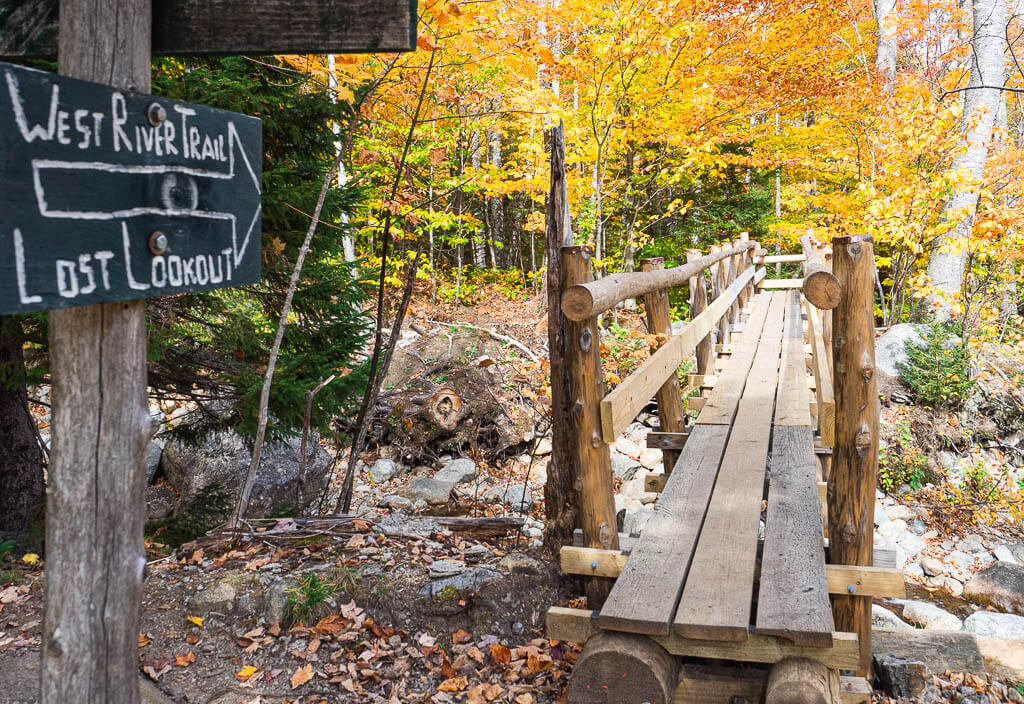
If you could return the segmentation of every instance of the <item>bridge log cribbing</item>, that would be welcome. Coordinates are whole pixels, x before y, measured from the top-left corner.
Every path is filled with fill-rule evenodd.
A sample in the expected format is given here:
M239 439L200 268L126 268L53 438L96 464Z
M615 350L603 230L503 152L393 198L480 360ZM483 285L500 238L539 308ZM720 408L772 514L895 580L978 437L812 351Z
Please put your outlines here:
M703 253L688 249L685 264L665 270L662 259L641 260L640 271L594 280L588 247L562 246L560 266L571 456L578 470L579 512L574 544L561 548L562 571L584 577L589 609L549 608L547 637L584 644L568 692L569 703L730 702L735 695L752 701L869 702L871 597L904 596L903 578L892 554L872 550L872 516L877 456L878 403L875 389L872 286L874 263L870 237L836 237L831 250L805 236L800 254L768 256L744 234ZM664 452L664 473L647 476L645 488L659 493L652 515L638 536L618 533L609 447L656 395L660 426L646 441ZM626 299L643 298L649 331L667 339L644 363L606 395L601 367L599 316ZM666 289L688 286L692 319L673 335ZM802 263L805 277L792 280L766 279L764 265L782 261ZM695 419L686 423L678 371L692 353L697 365L686 386L700 394L685 400Z

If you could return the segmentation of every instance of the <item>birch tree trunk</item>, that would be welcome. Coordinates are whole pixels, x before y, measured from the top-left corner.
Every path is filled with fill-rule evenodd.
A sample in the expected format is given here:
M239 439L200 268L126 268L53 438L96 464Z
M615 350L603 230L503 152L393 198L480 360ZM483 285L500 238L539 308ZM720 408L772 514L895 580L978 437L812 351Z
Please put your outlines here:
M955 219L951 228L934 242L927 272L932 284L942 294L935 299L937 318L948 321L952 311L951 299L962 290L967 246L979 197L978 188L987 160L1004 79L1006 61L1005 54L1006 0L973 0L973 29L971 69L968 89L964 91L964 106L961 128L966 144L966 150L954 159L951 169L965 179L944 206L945 217L950 220Z
M475 266L479 269L485 269L487 261L485 235L484 230L478 230L475 234L471 236L473 257ZM479 129L473 131L470 141L471 164L474 171L478 171L481 167L481 137ZM486 201L485 203L485 219L486 217Z
M874 11L877 24L877 35L876 68L879 75L886 80L886 91L891 94L894 88L894 82L896 77L897 57L897 16L895 10L896 0L874 0Z

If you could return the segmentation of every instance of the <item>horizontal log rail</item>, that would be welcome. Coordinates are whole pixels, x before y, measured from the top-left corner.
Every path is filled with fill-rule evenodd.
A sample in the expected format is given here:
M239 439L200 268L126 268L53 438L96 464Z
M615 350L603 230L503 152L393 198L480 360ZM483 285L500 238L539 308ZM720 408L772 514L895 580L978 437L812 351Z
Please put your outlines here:
M666 380L676 373L683 360L715 326L747 284L756 280L756 272L752 267L747 269L701 313L662 346L601 401L600 408L602 439L607 443L613 443Z
M782 255L768 255L764 256L764 264L785 263L791 263L804 262L806 257L802 254L784 254Z
M569 320L582 321L603 313L625 300L639 297L653 292L686 284L689 280L720 261L746 252L756 246L754 242L747 242L738 246L707 255L696 260L674 268L647 272L630 272L614 274L595 281L571 286L562 294L562 311Z
M805 274L802 285L802 291L805 298L818 308L822 310L831 310L839 304L842 292L838 278L832 273L808 235L805 235L800 239L806 261L804 268Z

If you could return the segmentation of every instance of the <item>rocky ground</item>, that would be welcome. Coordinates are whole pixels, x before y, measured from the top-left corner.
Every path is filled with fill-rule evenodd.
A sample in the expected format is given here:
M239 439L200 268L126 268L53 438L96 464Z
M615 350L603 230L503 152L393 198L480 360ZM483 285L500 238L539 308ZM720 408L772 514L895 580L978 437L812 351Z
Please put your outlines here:
M457 322L433 323L443 312L421 304L395 356L370 449L357 461L353 506L347 518L327 520L340 490L348 456L317 436L309 446L306 485L315 489L309 519L253 519L235 541L215 531L169 554L161 547L187 518L196 523L221 520L209 508L213 488L232 494L237 487L237 467L247 465L245 441L228 430L203 431L186 442L177 431L204 413L193 404L167 401L152 405L156 433L148 460L149 562L140 645L140 671L156 701L232 704L264 702L557 702L562 696L578 650L544 638L543 618L547 605L572 603L575 594L542 551L543 491L551 443L543 416L543 367L487 331L514 337L543 358L543 323L521 323L521 306L474 314ZM875 546L893 550L906 576L909 597L875 604L876 701L1024 702L1024 530L1010 500L971 506L966 488L983 472L1011 483L1024 480L1020 434L994 432L980 441L962 432L967 416L922 415L896 380L885 382L884 444L895 447L910 433L929 469L924 480L877 493ZM0 589L0 702L33 701L41 623L43 564L14 563L9 555ZM644 490L646 475L662 472L661 451L646 449L646 434L658 423L651 407L618 439L611 450L620 531L640 532L658 495ZM257 515L273 515L297 495L298 440L267 448L253 505ZM414 399L451 389L466 404L469 432L453 442L442 433L420 446L397 430L405 419L433 428ZM441 516L519 518L521 526L487 535L443 524ZM622 374L646 352L642 337L623 334L616 354ZM623 316L620 326L638 329L636 319ZM40 406L43 434L46 406Z

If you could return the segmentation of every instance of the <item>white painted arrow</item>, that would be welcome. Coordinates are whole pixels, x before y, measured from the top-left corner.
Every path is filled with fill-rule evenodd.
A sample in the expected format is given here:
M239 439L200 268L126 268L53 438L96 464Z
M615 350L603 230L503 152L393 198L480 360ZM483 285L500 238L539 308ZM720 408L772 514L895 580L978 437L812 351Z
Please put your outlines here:
M46 170L79 170L111 173L151 175L174 174L204 178L231 180L236 176L236 146L257 194L261 194L261 184L252 167L233 122L228 120L229 152L229 167L228 172L173 165L129 165L87 161L78 162L42 159L32 159L34 187L40 213L43 217L80 220L108 220L149 215L177 217L196 217L231 221L232 231L232 248L235 266L239 265L249 243L253 230L261 212L261 203L257 206L241 244L238 243L238 229L237 216L233 213L198 209L194 204L188 208L175 207L168 193L161 193L162 204L158 206L140 206L116 210L64 210L51 208L47 202L40 173Z

